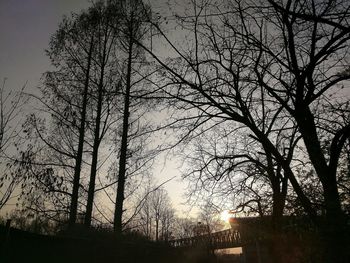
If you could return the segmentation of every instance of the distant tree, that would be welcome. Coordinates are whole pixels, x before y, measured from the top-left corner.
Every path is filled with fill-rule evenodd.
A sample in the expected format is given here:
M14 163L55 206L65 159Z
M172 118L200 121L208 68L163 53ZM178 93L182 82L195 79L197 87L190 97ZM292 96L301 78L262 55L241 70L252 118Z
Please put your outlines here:
M174 227L175 219L175 210L172 206L168 206L163 212L163 213L160 218L160 224L161 226L160 231L159 240L166 241L167 241L173 238Z
M172 205L170 199L166 190L161 186L155 186L149 185L145 190L146 193L143 195L140 204L140 208L137 214L134 219L136 222L136 226L139 231L148 238L156 241L165 240L169 240L172 235L174 225L175 215L175 210Z
M174 239L178 239L189 238L195 236L195 226L196 226L198 222L193 219L189 218L185 218L177 217L175 220L173 228L173 237Z
M173 216L174 218L174 212L171 206L170 200L167 193L164 189L160 188L151 194L150 199L150 203L152 215L154 220L155 238L156 241L159 241L160 237L167 239L170 235L170 228L172 221Z
M208 202L201 207L197 217L190 217L186 218L182 217L176 217L173 224L173 239L179 239L190 238L196 236L205 235L209 235L214 232L220 231L223 227L223 223L218 216L220 212Z

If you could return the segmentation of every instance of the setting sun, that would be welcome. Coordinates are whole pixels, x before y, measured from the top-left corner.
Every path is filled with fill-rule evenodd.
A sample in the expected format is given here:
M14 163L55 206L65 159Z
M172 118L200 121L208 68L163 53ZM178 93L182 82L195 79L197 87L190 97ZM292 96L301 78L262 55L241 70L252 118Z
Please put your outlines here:
M233 217L232 211L231 213L229 210L224 210L226 211L221 212L220 217L221 220L227 222L229 222L229 219Z

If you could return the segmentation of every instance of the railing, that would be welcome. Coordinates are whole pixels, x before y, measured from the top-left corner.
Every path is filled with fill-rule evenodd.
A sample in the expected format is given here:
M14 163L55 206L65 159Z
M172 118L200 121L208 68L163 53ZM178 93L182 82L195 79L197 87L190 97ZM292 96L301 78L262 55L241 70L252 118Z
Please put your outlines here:
M217 249L225 248L240 247L242 244L241 235L239 231L235 229L229 229L221 231L205 235L197 236L189 238L180 239L169 241L170 245L177 248L195 247L200 246Z
M197 236L189 238L179 239L169 241L169 243L172 247L179 248L200 247L212 249L231 248L244 246L248 244L254 243L259 240L266 240L270 239L273 232L273 222L271 217L266 217L262 218L258 217L248 217L244 218L233 218L230 222L232 228L225 230L205 235ZM291 233L297 233L299 237L304 233L311 233L316 230L308 218L287 216L284 216L281 220L281 227L280 231Z

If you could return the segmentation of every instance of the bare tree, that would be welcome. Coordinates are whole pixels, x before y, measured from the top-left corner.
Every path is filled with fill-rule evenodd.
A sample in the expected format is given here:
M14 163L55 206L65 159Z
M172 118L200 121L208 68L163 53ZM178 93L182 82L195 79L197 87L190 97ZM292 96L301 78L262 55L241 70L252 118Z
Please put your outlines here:
M122 232L123 221L122 221L124 209L123 207L125 196L125 187L127 175L127 168L128 154L130 151L128 145L130 137L130 116L132 112L132 97L137 96L134 90L135 86L138 85L142 78L138 80L133 78L133 73L135 73L135 65L139 64L137 60L142 57L141 49L135 44L135 40L141 41L145 35L144 21L149 15L149 11L140 0L135 0L128 3L124 2L117 2L117 6L121 9L121 14L123 18L120 31L122 34L121 42L124 50L127 56L125 60L126 70L124 77L122 86L124 99L122 112L123 116L123 122L122 126L119 162L118 169L118 182L116 199L115 203L114 224L114 230L119 236Z
M95 99L96 100L95 107L92 105L89 106L96 109L93 136L92 157L87 202L84 222L86 226L90 226L91 222L95 189L100 144L107 132L115 121L109 121L111 118L113 108L112 104L117 102L115 93L118 92L119 86L119 74L116 74L118 66L116 62L116 57L118 57L118 32L114 29L113 24L118 24L118 10L113 9L111 6L105 5L101 2L98 2L90 9L95 10L96 31L91 33L95 34L95 44L99 47L94 55L95 63L94 71L99 74L95 82L97 87Z
M178 217L175 219L174 226L173 235L174 239L177 239L190 238L196 235L195 226L196 226L198 222L193 219L189 218L184 218Z
M191 135L206 132L208 128L199 129L212 121L212 128L219 122L240 123L249 137L255 139L283 172L284 176L288 179L300 202L311 219L324 233L327 249L326 257L329 262L343 262L346 254L341 245L346 241L345 234L346 224L339 197L337 181L337 171L338 163L350 131L349 122L337 127L335 132L330 133L329 144L326 151L321 147L320 132L322 123L329 122L335 115L325 117L321 106L329 103L329 96L342 93L337 88L349 79L348 68L348 45L349 41L348 16L349 5L347 1L305 1L285 1L284 2L226 1L221 5L192 1L194 13L180 17L184 32L188 32L188 50L177 46L158 28L165 40L177 55L176 59L165 61L140 43L164 70L160 78L167 83L160 84L164 92L169 98L179 100L177 107L187 111L192 110L193 115L185 118L186 122L193 121L187 132ZM302 137L302 143L292 144L300 150L292 154L293 159L307 158L315 171L316 178L321 182L327 228L319 218L315 208L298 178L290 155L284 153L286 148L281 148L275 143L276 137L282 128L287 131L297 126L297 137ZM339 103L344 104L348 100L339 98ZM305 17L305 13L313 15ZM305 148L307 155L303 154Z
M69 225L74 226L77 219L78 211L82 214L83 202L79 202L79 198L88 194L87 218L86 222L90 225L98 156L98 148L103 138L113 121L110 120L111 113L111 95L106 95L117 88L118 78L115 74L116 70L110 57L115 58L115 35L113 30L103 27L103 21L106 17L100 14L101 2L84 12L63 20L57 32L53 35L48 53L56 70L45 73L45 82L41 90L43 95L35 97L41 104L42 119L35 114L29 117L27 123L27 138L33 142L34 149L29 148L22 163L28 164L36 184L45 194L52 195L53 203L50 209L47 202L39 203L35 209L42 212L46 210L56 212L69 212ZM89 192L81 182L81 171L89 167L89 151L92 147L91 180ZM70 206L66 206L67 197L70 201ZM92 129L92 141L89 136ZM30 187L25 192L32 191ZM60 207L57 211L56 206Z
M165 240L169 240L172 234L173 228L174 218L175 220L174 210L170 201L170 199L165 189L161 187L149 187L155 190L149 190L145 197L144 202L137 218L139 222L140 228L145 236L156 241Z
M91 69L94 47L94 36L89 34L94 26L92 21L89 21L89 17L85 15L81 15L75 20L64 20L59 29L54 37L52 37L51 48L48 53L52 60L57 66L61 72L58 74L54 73L58 78L60 73L64 76L68 75L74 78L77 73L83 74L83 77L78 75L78 81L80 76L82 77L81 82L83 86L81 89L82 107L78 106L78 111L76 112L78 123L78 140L77 151L75 157L73 184L69 214L69 223L71 226L75 224L77 216L80 177L83 155L83 151L85 136L85 130L87 114L88 97ZM61 91L55 82L51 82L53 88L57 90L59 95ZM74 70L78 69L78 73Z

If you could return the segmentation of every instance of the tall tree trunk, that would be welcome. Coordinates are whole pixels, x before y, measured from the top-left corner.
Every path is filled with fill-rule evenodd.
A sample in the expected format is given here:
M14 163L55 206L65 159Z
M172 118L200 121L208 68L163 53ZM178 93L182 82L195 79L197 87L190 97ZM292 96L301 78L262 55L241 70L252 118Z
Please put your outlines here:
M156 215L155 222L156 223L155 228L156 228L155 231L155 237L156 241L159 241L159 215Z
M296 105L296 120L300 128L300 132L302 136L309 156L313 166L321 182L323 189L324 204L326 212L325 220L321 220L318 225L321 234L321 238L323 243L323 247L325 262L334 263L339 262L348 262L349 258L349 254L346 250L347 238L347 229L345 217L343 212L341 206L336 177L336 169L331 169L330 165L327 164L327 161L323 153L317 133L315 121L313 116L308 106L303 106L302 102ZM330 156L331 160L334 156Z
M278 185L273 186L273 206L271 227L270 231L271 237L271 246L270 248L272 253L271 256L271 262L276 263L281 263L286 262L285 252L288 251L288 245L285 239L285 234L282 229L283 227L283 210L284 210L287 191L288 180L285 178L282 179L282 186L277 177Z
M121 145L119 163L118 183L114 217L114 230L117 235L121 235L122 231L122 221L123 209L124 195L126 176L126 164L127 160L128 140L129 116L130 99L131 81L132 52L133 46L133 41L131 33L129 37L128 50L127 72L126 79L126 86L124 102L123 121L123 127ZM132 32L132 29L129 31Z
M101 139L100 136L100 127L102 110L103 98L104 75L105 63L106 51L106 47L104 47L100 77L98 88L98 92L97 109L95 123L94 139L93 148L91 168L90 175L89 187L88 192L88 197L84 222L85 226L90 227L92 214L94 197L95 189L95 183L97 171L98 153Z
M296 113L296 119L307 150L309 156L313 166L322 184L325 202L326 216L331 221L327 223L333 223L338 224L343 221L343 213L341 207L339 195L336 178L336 169L332 170L327 163L322 150L319 139L317 134L316 127L313 116L308 107L298 106ZM335 222L336 219L339 222Z
M88 90L89 84L90 70L92 58L92 54L94 41L94 37L91 37L90 47L89 47L86 73L85 75L85 79L83 95L82 107L81 114L81 121L79 131L79 140L74 173L72 194L70 207L69 222L69 227L73 226L76 222L77 214L78 202L79 190L80 178L83 150L85 135L86 110L87 106L88 96Z

